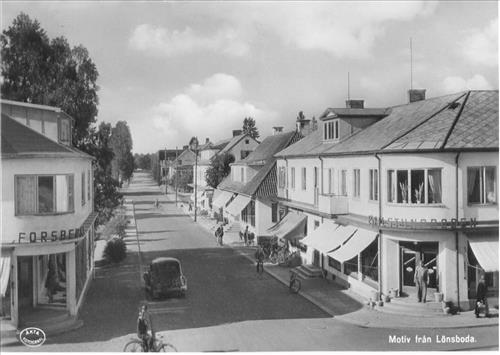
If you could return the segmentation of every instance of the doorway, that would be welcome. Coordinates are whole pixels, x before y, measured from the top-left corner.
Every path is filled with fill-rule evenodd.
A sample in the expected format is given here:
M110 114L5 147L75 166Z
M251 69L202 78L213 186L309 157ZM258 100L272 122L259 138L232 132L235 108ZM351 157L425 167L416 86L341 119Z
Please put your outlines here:
M317 267L319 267L321 266L320 263L321 256L319 251L318 250L314 250L313 255L313 265Z
M18 259L18 308L20 316L33 310L33 256L19 256Z
M427 290L428 295L439 291L439 272L437 259L439 244L438 242L405 242L399 241L400 251L400 288L402 296L416 296L417 290L414 280L414 275L416 267L422 259L424 265L429 271L429 284Z

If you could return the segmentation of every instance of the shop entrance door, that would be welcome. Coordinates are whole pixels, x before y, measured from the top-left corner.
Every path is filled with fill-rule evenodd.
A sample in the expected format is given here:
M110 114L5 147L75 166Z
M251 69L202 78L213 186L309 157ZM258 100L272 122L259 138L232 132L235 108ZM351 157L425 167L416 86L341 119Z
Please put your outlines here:
M438 242L400 242L400 249L401 253L400 258L400 287L403 296L417 296L417 289L414 280L414 275L416 267L421 259L424 266L429 270L429 284L427 290L427 299L430 300L434 293L439 290L437 257L438 253Z
M313 255L313 265L317 267L318 267L322 266L320 264L320 252L316 250L314 250Z
M21 317L23 313L30 312L33 307L33 256L22 256L18 258L18 309Z

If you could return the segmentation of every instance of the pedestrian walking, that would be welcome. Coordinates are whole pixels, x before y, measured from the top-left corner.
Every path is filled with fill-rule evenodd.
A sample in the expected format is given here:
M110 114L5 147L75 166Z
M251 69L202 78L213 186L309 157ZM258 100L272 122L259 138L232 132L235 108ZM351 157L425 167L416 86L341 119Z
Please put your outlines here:
M476 299L475 312L476 318L479 318L479 315L482 309L484 309L485 315L485 317L488 317L489 313L489 308L487 299L487 295L488 289L485 279L485 275L483 273L480 277L477 288Z
M248 225L247 225L243 234L244 240L244 245L247 246L248 244L248 235L249 237Z
M265 255L263 249L261 245L259 245L257 251L255 252L256 266L256 270L258 274L260 270L261 274L264 270L263 267L263 263Z
M223 239L224 231L222 225L220 225L216 231L217 244L221 246L223 245Z
M418 302L421 302L426 303L427 288L429 280L429 276L428 269L424 266L423 261L424 260L420 260L414 274L414 281L417 287L417 290Z

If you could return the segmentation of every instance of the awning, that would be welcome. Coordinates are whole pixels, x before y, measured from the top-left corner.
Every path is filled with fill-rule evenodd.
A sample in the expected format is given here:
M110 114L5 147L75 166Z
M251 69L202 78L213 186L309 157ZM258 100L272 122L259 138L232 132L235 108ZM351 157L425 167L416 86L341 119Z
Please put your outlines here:
M334 251L327 254L328 256L333 258L340 262L344 262L350 260L361 252L367 247L374 241L378 234L378 233L373 231L360 228L357 229L350 239L346 242L341 247ZM355 227L349 226L349 227L353 228Z
M469 238L469 243L478 262L482 269L486 272L494 272L499 271L499 255L498 251L499 245L498 236L492 235L487 235L485 236L474 236L474 238Z
M10 263L11 257L10 253L5 253L4 255L3 251L0 258L0 288L1 296L5 298L6 291L9 283L10 269Z
M220 194L220 195L217 196L212 203L213 206L219 208L225 207L226 204L232 196L233 194L234 193L230 192L222 190Z
M318 228L313 231L305 238L301 242L309 247L311 247L325 254L341 246L352 233L347 235L345 229L332 221L325 220Z
M282 220L275 225L268 229L267 232L271 235L277 236L279 238L291 240L294 239L302 239L305 234L305 227L307 220L307 216L292 212L289 212Z
M239 193L230 204L226 207L226 211L230 214L234 216L238 216L241 212L248 204L251 200L251 198L240 194Z

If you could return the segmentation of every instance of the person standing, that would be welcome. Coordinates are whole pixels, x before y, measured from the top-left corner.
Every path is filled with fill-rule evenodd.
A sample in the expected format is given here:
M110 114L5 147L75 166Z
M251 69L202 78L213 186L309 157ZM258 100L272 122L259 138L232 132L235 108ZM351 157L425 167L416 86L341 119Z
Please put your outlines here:
M245 246L248 245L248 235L249 237L248 225L247 225L243 234L244 240L244 244Z
M143 304L140 309L138 318L137 323L137 335L143 342L143 347L146 353L153 349L154 342L155 338L155 333L153 327L151 315L148 310L147 304Z
M478 318L480 313L480 310L483 306L485 310L485 317L488 317L489 311L489 309L487 299L487 294L488 290L485 279L485 275L483 273L480 277L477 288L475 312L476 318Z
M257 251L255 252L255 256L257 264L256 265L256 269L257 273L262 272L264 271L263 266L264 257L265 257L263 249L261 245L259 245Z
M423 264L423 260L420 260L417 267L416 268L414 276L414 281L417 287L417 290L418 302L421 302L426 303L427 288L429 280L429 275L428 270Z

